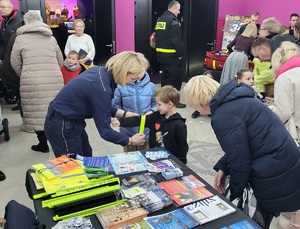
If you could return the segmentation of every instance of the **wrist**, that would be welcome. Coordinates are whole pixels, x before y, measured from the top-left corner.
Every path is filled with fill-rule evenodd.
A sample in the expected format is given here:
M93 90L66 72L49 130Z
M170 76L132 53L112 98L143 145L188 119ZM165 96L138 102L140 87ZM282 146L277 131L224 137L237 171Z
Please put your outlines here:
M128 144L129 146L133 145L133 138L131 137L130 136Z

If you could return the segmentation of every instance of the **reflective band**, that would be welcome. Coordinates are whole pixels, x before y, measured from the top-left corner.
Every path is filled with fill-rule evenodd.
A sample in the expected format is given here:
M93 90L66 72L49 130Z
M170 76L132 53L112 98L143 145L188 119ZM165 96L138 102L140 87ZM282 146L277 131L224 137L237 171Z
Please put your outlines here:
M158 52L165 53L176 53L176 50L174 49L168 49L160 48L156 48L157 53Z
M145 126L146 116L147 115L141 115L141 119L139 131L140 134L144 133Z

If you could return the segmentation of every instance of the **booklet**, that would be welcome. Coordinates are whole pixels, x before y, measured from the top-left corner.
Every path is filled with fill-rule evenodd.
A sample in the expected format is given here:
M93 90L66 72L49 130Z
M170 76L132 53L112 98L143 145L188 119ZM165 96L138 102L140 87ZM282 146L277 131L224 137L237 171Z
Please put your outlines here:
M208 198L186 206L182 208L198 221L200 225L203 224L210 222L217 219L228 215L233 213L237 210L236 209L232 207L219 197L218 196L215 196Z
M105 168L107 168L109 172L114 172L114 171L109 160L107 156L103 156L89 157L85 157L77 154L76 157L76 159L82 162L85 167Z
M146 171L147 169L144 164L149 162L148 161L143 154L139 151L135 151L131 152L127 152L114 154L109 154L108 157L116 175L120 175L125 174L136 172Z
M163 214L144 218L144 220L152 227L150 228L161 229L190 229L200 224L192 217L188 214L181 208L180 208L173 211Z
M211 197L214 195L206 189L204 184L198 180L195 176L191 175L190 175L178 178L161 182L159 184L171 197L176 204L180 206L195 202L206 198Z

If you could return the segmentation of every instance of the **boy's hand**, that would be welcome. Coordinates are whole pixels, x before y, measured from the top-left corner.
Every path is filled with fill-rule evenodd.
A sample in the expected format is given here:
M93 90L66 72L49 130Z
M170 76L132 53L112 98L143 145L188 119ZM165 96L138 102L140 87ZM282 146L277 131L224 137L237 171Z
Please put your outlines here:
M127 112L126 115L126 117L139 116L139 114L132 112Z
M120 123L117 118L112 118L111 123L112 127L119 127L120 125Z

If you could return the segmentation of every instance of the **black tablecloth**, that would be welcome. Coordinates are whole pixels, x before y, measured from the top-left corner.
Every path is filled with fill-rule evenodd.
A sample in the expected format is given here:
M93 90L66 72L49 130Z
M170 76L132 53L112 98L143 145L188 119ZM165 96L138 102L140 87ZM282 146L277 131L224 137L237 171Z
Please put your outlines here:
M234 213L211 222L200 226L194 228L209 229L218 229L240 221L245 219L249 219L243 212L238 209L235 213ZM41 224L45 224L47 229L55 225L57 222L53 221L54 211L53 209L46 208L42 208L42 199L36 199L38 200L33 200L35 209L35 212L38 214ZM180 165L183 172L184 176L192 174L205 184L207 189L212 193L219 196L223 199L228 203L234 207L228 200L221 195L219 195L215 189L199 176L175 157L172 155L168 158L173 160ZM42 191L36 191L35 186L30 174L34 170L28 169L26 176L26 188L29 196L32 200L32 196ZM148 216L158 215L169 212L178 208L174 203L168 207L158 211L149 214ZM103 228L99 222L95 215L91 215L90 218L92 223L96 229L100 229ZM154 176L157 182L160 182L166 180L159 174L155 174ZM161 150L163 148L158 148L156 149L146 150L148 151ZM128 176L135 174L144 173L146 172L140 172L138 173L132 173L127 175ZM126 175L125 175L119 176L121 181ZM143 154L146 151L142 151Z

